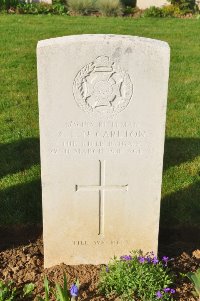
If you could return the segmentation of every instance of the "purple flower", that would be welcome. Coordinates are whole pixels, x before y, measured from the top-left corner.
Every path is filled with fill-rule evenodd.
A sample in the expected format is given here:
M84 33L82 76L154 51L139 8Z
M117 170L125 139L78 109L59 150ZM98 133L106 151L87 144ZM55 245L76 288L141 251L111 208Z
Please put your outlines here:
M168 293L172 290L169 288L165 288L162 290L166 293Z
M163 296L161 292L162 291L157 291L156 296L158 299L161 299Z
M170 292L172 294L174 294L176 292L175 289L171 289Z
M157 257L155 257L157 256L153 257L152 262L155 266L158 262L159 264L159 261Z
M151 257L147 256L148 257L138 257L139 262L141 263L148 262L146 263L151 263L152 260Z
M163 256L162 260L165 264L166 267L169 260L169 257L165 256Z
M79 290L76 284L73 284L70 289L70 293L72 297L77 297L78 295Z
M120 259L125 261L132 260L132 256L130 255L124 255L120 257Z
M170 257L165 256L164 255L162 259L164 262L168 262L169 258Z
M106 271L108 274L109 270L109 267L107 265L106 267Z
M144 263L145 261L145 257L143 257L139 256L138 259L138 260L140 263Z
M148 255L145 259L148 263L151 263L151 259Z

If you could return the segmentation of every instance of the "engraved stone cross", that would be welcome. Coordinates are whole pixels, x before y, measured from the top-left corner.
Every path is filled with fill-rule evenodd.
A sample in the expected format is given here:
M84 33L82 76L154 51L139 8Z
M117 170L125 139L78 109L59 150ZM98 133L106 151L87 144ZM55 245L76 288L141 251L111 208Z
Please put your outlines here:
M106 186L105 182L105 178L106 162L104 159L103 161L99 161L100 170L100 174L99 185L76 185L75 189L77 190L75 191L98 191L99 193L99 235L104 235L104 209L105 195L105 191L113 191L117 190L122 191L128 191L128 185L108 185Z

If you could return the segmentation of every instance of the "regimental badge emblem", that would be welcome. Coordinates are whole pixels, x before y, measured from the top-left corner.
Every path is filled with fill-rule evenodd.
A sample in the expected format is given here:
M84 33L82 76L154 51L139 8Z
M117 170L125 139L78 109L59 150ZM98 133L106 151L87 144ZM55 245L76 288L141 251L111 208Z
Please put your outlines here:
M99 56L92 62L83 67L78 73L75 78L73 84L73 91L74 97L78 105L83 111L87 112L96 113L104 115L114 115L124 110L128 105L131 99L133 91L133 86L129 74L123 70L121 68L118 63L113 61L107 56Z

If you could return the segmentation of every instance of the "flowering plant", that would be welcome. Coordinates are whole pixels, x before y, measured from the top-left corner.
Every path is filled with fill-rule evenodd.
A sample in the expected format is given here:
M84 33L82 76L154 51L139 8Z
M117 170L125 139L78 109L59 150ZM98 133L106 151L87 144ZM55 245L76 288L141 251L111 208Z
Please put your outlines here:
M69 289L68 291L66 274L64 274L64 279L63 286L62 286L57 283L55 283L55 287L52 287L49 282L46 276L44 280L45 297L43 298L40 296L37 297L38 301L48 301L52 300L52 298L57 301L74 301L77 299L79 291L79 282L77 279L76 283L71 286L70 291Z
M134 251L129 255L123 255L118 259L115 257L107 266L103 268L100 275L99 288L100 292L108 296L120 296L122 300L130 301L137 300L147 301L166 300L173 300L174 289L170 287L173 282L173 276L168 267L169 258L165 256L160 260L153 252L143 255L141 251Z

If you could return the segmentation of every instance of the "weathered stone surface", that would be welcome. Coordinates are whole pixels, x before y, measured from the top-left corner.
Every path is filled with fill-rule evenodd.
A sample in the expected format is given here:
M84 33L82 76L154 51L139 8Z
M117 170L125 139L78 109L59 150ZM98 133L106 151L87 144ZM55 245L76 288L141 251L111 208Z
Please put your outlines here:
M169 5L169 2L166 0L137 0L137 4L136 4L138 8L143 9L149 8L149 7L153 6L157 7L161 7L165 5Z
M40 41L37 49L40 122L43 210L45 267L49 267L62 262L69 264L91 264L106 263L114 255L122 255L134 249L141 249L145 251L157 251L163 154L169 65L169 48L167 43L150 39L128 36L102 35L83 35L65 37Z
M138 8L142 9L146 9L152 7L150 6L161 7L168 5L170 5L170 4L167 0L137 0L136 5ZM196 0L196 4L200 9L200 0Z

